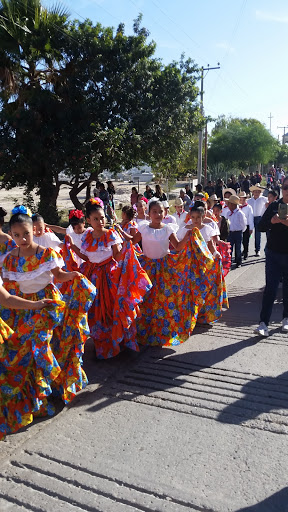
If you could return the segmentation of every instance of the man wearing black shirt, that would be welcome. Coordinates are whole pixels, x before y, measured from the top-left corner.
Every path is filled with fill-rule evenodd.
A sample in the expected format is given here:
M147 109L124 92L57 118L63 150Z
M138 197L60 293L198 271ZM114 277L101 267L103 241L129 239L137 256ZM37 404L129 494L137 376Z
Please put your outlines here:
M266 284L262 300L262 307L260 315L260 324L254 332L259 335L266 337L269 335L268 326L272 312L273 305L276 297L281 277L283 281L283 309L282 332L288 333L288 214L284 220L280 219L278 212L278 206L283 203L288 204L288 177L286 177L283 182L282 190L283 198L276 201L272 202L264 213L258 225L258 229L262 232L269 232L269 236L267 240L266 255Z

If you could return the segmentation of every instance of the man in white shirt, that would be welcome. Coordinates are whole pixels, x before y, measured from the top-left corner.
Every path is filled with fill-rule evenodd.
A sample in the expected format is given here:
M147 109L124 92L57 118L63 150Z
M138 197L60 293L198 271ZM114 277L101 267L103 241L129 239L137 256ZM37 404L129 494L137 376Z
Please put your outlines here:
M180 198L176 198L174 203L176 211L175 215L174 213L175 220L177 224L179 229L185 226L185 221L187 214L187 213L184 209L184 204L183 200L179 197Z
M262 195L263 187L257 184L250 187L250 192L252 193L252 197L246 202L252 207L254 219L255 237L255 255L260 257L261 237L261 233L258 229L258 225L262 216L266 209L267 198Z
M247 225L246 229L243 234L243 256L244 260L246 260L248 256L249 246L249 240L254 228L254 219L252 207L247 203L247 196L245 192L240 192L239 194L240 204L239 206L241 211L243 212L245 216L247 221Z
M233 256L233 250L235 245L235 254L236 268L241 267L242 262L241 247L242 242L243 234L247 227L247 220L243 212L239 209L239 205L240 201L239 197L235 195L231 195L228 200L227 204L229 211L227 218L230 225L230 229L229 234L227 240L231 245L231 259Z
M231 195L235 195L235 191L231 188L228 188L223 190L223 196L225 203L222 210L222 216L227 219L227 217L229 213L229 209L227 203L230 196L231 198Z

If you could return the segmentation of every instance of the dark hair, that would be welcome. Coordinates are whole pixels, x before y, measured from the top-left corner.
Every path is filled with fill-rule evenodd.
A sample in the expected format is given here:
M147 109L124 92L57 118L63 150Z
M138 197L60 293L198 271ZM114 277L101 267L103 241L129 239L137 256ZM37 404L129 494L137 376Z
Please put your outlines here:
M196 190L197 192L201 192L203 189L203 188L202 184L197 184L196 186Z
M222 210L222 206L221 203L218 203L214 204L213 208L217 207L217 208Z
M36 213L37 214L33 214L32 216L32 220L33 224L34 222L38 222L43 221L44 223L44 219L40 214Z
M84 224L85 222L85 218L83 214L83 217L79 218L75 216L73 216L69 219L69 223L72 227L77 225L80 224Z
M133 192L137 193L138 196L138 191L136 187L134 187L136 186L132 187L132 194Z
M4 208L0 207L0 226L2 227L4 223L4 218L7 214L7 212Z
M192 209L193 207L200 208L198 207L203 208L203 210L205 209L205 205L203 201L201 201L197 200L196 202L195 200L194 207L193 205Z
M151 209L151 208L157 205L162 207L163 209L163 206L161 202L156 200L153 200L149 205L149 213Z
M285 176L282 183L282 188L283 186L286 180L287 181L288 180L288 176Z
M200 206L198 206L194 205L190 210L190 213L195 212L196 212L202 215L205 215L205 212L204 207Z
M32 219L29 215L21 213L17 213L13 215L12 216L9 222L9 226L10 230L11 228L14 224L21 223L19 224L26 223L27 223L33 226Z
M89 218L92 212L96 212L102 210L103 210L102 206L96 203L94 203L90 201L89 200L86 204L86 216Z
M268 195L270 194L274 196L272 197L278 197L278 195L277 191L273 190L269 190Z
M129 220L131 220L133 219L135 215L135 211L133 207L128 205L127 205L122 208L122 212L125 213Z

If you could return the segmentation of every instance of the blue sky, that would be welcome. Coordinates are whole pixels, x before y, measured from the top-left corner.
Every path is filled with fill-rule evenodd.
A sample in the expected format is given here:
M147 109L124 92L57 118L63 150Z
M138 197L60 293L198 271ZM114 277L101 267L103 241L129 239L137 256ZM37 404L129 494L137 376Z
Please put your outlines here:
M277 129L277 126L288 126L287 80L288 76L286 37L288 25L288 0L282 0L208 0L82 0L60 0L60 3L68 8L73 18L90 18L94 23L99 22L105 26L117 27L120 22L124 22L127 34L132 33L133 21L141 11L143 15L143 24L150 32L150 36L157 44L156 56L162 59L164 63L179 59L182 52L193 59L200 66L216 66L219 61L222 69L208 72L204 82L204 103L205 113L214 117L223 114L227 116L252 117L262 121L269 130L270 124L269 115L274 116L271 120L272 134L277 137L283 135L283 129ZM54 0L43 0L46 6L52 5Z

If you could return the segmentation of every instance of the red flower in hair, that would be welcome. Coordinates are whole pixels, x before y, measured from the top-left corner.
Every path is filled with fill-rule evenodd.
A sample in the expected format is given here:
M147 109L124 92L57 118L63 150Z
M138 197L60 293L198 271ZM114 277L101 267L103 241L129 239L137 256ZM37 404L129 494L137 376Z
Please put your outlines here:
M69 214L69 220L73 217L75 217L79 219L83 218L84 216L83 212L80 210L75 209L75 210L70 211Z

